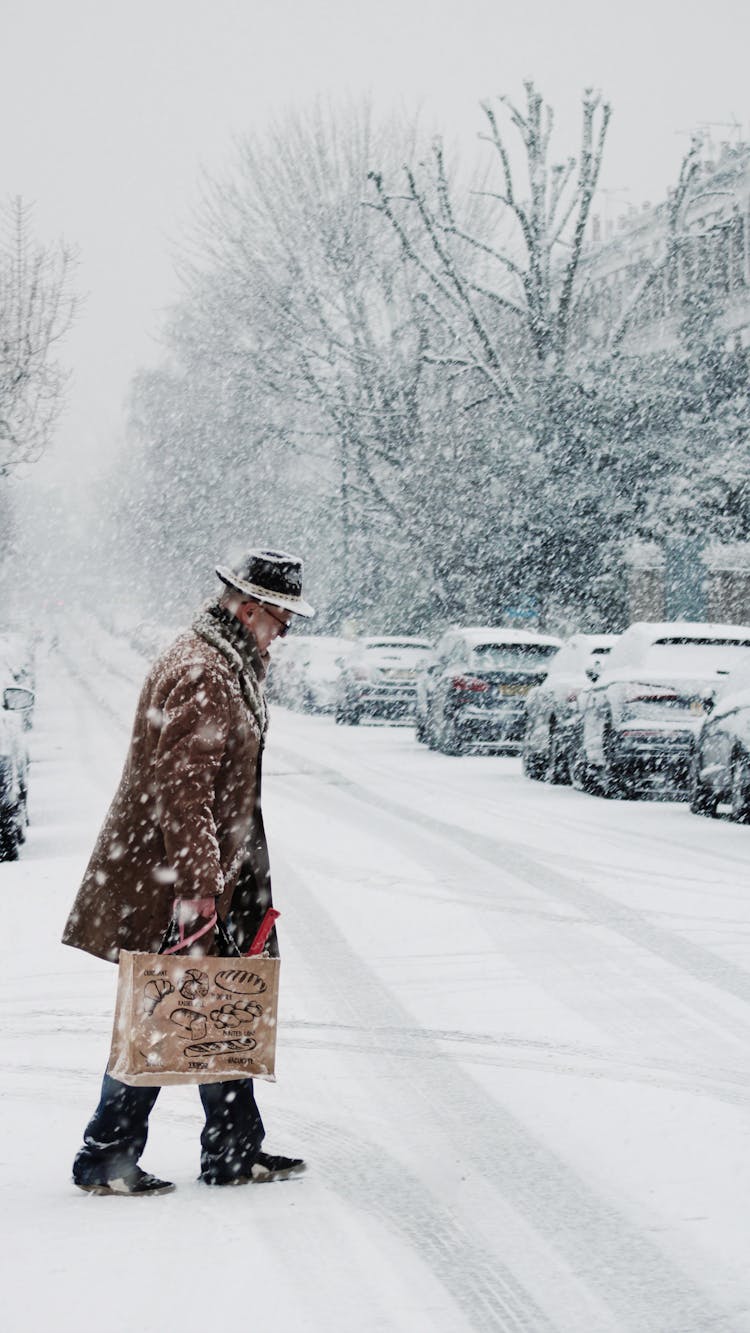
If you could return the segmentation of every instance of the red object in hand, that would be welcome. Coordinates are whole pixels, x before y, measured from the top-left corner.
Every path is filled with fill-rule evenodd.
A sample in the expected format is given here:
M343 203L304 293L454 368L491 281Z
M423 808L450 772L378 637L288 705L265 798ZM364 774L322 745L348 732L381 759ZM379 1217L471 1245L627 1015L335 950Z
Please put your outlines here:
M266 912L259 928L246 955L244 956L256 956L261 954L264 947L276 920L280 916L280 912L273 908L269 908Z

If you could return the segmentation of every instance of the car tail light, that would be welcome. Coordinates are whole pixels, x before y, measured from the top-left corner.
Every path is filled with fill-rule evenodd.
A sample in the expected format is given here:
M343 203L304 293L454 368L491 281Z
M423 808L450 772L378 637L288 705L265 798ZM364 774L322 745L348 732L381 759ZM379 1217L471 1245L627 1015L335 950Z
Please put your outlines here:
M491 689L491 684L487 681L472 677L464 676L454 676L451 683L454 690L461 691L483 692Z

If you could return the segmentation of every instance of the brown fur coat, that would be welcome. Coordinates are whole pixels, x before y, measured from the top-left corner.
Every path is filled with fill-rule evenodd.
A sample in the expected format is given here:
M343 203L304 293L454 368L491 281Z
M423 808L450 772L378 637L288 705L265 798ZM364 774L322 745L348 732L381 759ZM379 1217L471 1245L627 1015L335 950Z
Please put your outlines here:
M248 945L271 900L268 856L260 804L261 760L267 722L262 683L264 667L254 645L227 615L211 607L152 666L140 694L129 751L120 784L99 835L63 935L63 942L115 962L121 949L156 952L170 920L174 897L213 898L240 946Z

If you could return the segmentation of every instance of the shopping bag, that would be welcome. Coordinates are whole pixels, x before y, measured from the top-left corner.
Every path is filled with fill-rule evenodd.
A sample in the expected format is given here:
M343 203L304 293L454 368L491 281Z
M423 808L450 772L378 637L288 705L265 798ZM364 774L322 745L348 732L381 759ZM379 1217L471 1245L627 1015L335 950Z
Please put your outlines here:
M113 1078L132 1086L163 1086L175 1084L210 1083L252 1077L274 1081L279 968L280 959L256 955L240 955L221 923L214 920L208 928L217 927L222 956L189 956L167 951L156 954L120 951L118 985L108 1072ZM197 935L174 946L180 948L189 945Z

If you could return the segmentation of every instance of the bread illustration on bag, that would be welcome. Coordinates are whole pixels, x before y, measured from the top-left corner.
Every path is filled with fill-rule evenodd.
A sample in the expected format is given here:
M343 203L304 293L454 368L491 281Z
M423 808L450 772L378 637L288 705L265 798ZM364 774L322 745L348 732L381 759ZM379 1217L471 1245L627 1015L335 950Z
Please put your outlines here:
M226 1030L243 1026L254 1025L263 1014L262 1006L251 1000L239 1000L226 1003L219 1008L211 1011L210 1018L215 1025Z
M190 969L185 973L185 977L180 987L180 993L187 1001L205 997L209 991L209 979L207 974L197 969Z
M158 1004L168 995L174 991L174 987L168 979L160 978L148 982L144 988L143 995L143 1011L148 1016L152 1016Z
M232 1054L245 1054L254 1049L257 1045L255 1038L248 1036L240 1036L221 1040L214 1040L200 1041L185 1047L185 1054L206 1056Z
M215 983L220 989L237 994L253 995L263 993L267 988L265 981L254 972L240 968L222 970L216 974Z
M170 1018L173 1023L187 1032L195 1040L200 1041L205 1038L207 1030L207 1021L204 1015L192 1009L178 1008L170 1013Z

